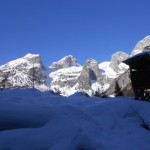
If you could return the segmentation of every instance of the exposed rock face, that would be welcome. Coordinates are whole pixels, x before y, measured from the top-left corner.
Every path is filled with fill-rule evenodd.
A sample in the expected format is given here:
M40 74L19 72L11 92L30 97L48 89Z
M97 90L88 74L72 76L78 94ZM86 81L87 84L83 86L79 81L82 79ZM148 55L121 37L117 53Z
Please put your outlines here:
M82 68L83 67L68 67L70 68L66 68L60 69L56 71L50 73L50 76L52 79L51 83L50 88L53 92L58 93L61 95L65 96L69 96L75 93L76 91L75 86L77 82L77 80L80 75Z
M51 73L50 76L52 79L51 86L51 90L52 90L57 93L61 93L59 94L68 96L73 94L76 92L83 92L91 96L92 94L93 96L96 91L97 90L92 88L94 84L98 85L97 87L101 85L102 78L101 77L100 70L98 64L98 62L93 59L89 59L85 64L83 67L72 67L60 69L56 71Z
M132 87L130 77L130 73L128 69L127 71L122 74L121 74L116 78L113 80L112 81L108 89L108 90L103 94L107 96L111 95L115 95L115 96L119 95L128 96L132 96L134 95Z
M88 94L89 95L95 95L93 94L100 91L96 91L100 88L98 87L103 85L103 77L100 71L99 66L97 61L93 59L90 59L88 60L87 61L83 67L83 68L77 82L78 87L77 85L76 89L79 91L82 91ZM94 88L94 86L97 86L97 88Z
M0 70L3 74L3 82L5 78L5 85L2 84L1 86L3 87L5 86L6 88L17 87L35 87L38 89L45 88L42 90L46 90L47 88L47 71L41 60L39 55L29 54L28 54L22 58L9 62L6 64L2 66L0 66Z
M110 65L110 66L115 72L119 72L119 68L120 70L119 65L122 61L123 61L129 58L129 55L125 53L120 51L121 52L116 52L116 53L112 55L112 59Z
M102 94L102 95L107 96L112 95L116 95L133 96L133 91L131 83L130 76L129 67L123 63L121 62L129 58L129 55L123 52L116 52L116 53L112 55L112 59L109 66L114 72L114 74L117 74L111 78L112 77L108 76L109 78L109 88L103 93ZM107 72L106 74L108 74Z
M0 69L0 88L6 88L10 86L12 85L9 85L8 78L8 73L2 72Z
M52 66L51 64L50 68L54 68L56 70L64 68L68 68L73 66L77 66L75 67L80 66L77 62L77 61L72 55L68 55L70 56L67 56L56 62L52 63Z
M150 51L150 35L148 36L147 36L143 39L137 43L131 54L132 56L140 53L146 51Z
M5 73L0 70L0 82L2 82L3 81L5 77L4 78L5 75L3 74Z
M116 53L112 55L112 59L111 62L104 62L101 64L99 64L99 66L103 72L103 80L104 86L108 85L107 86L103 92L101 91L100 95L103 96L117 95L121 93L124 94L125 92L122 93L123 90L124 92L126 88L128 89L127 85L131 83L129 77L128 71L129 67L123 63L121 62L124 60L130 57L129 56L129 55L123 52L116 52Z

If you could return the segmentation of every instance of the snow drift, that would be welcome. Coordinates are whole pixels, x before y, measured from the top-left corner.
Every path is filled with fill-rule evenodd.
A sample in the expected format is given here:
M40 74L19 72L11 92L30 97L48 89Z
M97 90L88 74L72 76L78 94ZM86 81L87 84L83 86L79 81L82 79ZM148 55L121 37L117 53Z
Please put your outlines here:
M146 102L132 100L124 97L110 98L103 99L94 97L86 97L79 93L68 98L59 96L48 92L40 92L34 89L22 90L15 89L13 90L6 90L0 91L0 150L71 150L140 150L146 150L150 149L150 103Z

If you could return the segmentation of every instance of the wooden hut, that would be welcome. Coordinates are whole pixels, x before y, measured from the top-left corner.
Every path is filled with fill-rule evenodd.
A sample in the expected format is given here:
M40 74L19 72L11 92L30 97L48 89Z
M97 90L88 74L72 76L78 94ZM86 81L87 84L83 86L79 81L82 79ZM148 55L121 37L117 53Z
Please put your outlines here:
M128 65L129 65L130 69L130 70L132 85L135 95L135 99L150 100L150 51L146 51L146 52L141 53L129 58L130 59L128 59L124 61L123 62Z

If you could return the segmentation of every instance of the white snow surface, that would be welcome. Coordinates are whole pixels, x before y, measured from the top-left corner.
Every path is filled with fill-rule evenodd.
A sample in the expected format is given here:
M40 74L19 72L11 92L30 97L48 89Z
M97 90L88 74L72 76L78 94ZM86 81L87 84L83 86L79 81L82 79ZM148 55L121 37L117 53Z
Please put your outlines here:
M65 83L69 81L73 81L75 82L78 78L80 75L82 68L83 67L79 67L73 66L72 67L60 69L56 71L50 73L50 75L49 75L52 80L51 84L50 89L55 92L56 89L56 92L59 91L61 92L63 96L69 96L75 93L76 92L78 91L75 89L76 85L72 86L74 87L68 86L70 85ZM58 81L61 82L65 84L65 86L61 86L63 87L53 84Z
M108 62L103 62L99 64L99 70L100 68L102 72L103 70L103 74L107 76L108 78L112 78L112 79L116 78L121 74L128 70L129 66L125 65L127 64L121 63L119 64L118 68L118 72L116 72L110 67L110 63L112 62L106 61Z
M101 93L105 92L109 87L110 85L106 83L105 85L101 85L95 81L93 79L91 87L93 91L99 91ZM91 96L92 96L92 95L91 94Z
M104 99L93 97L85 97L82 93L77 93L68 98L59 96L48 92L43 92L33 89L20 90L18 89L14 89L10 90L6 90L0 91L0 150L150 150L150 103L148 102L136 101L125 97L109 98Z
M19 86L23 86L22 87L26 85L31 86L32 84L31 77L30 79L31 73L29 76L28 72L30 69L34 67L42 69L40 71L42 77L47 77L49 76L49 69L46 70L46 69L43 65L40 59L40 55L38 54L30 54L30 53L21 58L19 58L15 60L9 62L1 66L0 67L1 70L4 70L4 72L10 72L14 75L12 75L7 79L9 79L11 84L15 87ZM49 88L48 85L49 87L51 80L46 78L45 81L46 79L45 83L38 84L40 83L35 83L34 87L42 91L46 91L50 89ZM42 80L42 78L41 76L41 82Z
M37 60L36 59L40 57L39 54L29 54L31 53L28 54L21 58L19 58L15 60L11 61L6 64L1 66L2 68L6 66L10 67L7 69L12 69L18 65L22 65L22 68L24 66L30 68L32 65L33 67L33 63L35 67L39 67L39 63L37 63L33 62Z
M104 74L110 78L116 78L117 74L114 70L113 72L113 70L110 66L110 62L103 62L99 64L99 68L103 71L103 75Z

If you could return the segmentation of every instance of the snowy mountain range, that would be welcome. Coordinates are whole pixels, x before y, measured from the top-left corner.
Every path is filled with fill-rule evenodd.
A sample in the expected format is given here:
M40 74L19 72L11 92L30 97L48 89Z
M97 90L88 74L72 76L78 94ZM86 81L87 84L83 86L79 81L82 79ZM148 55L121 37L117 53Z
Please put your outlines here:
M33 87L42 91L46 91L51 90L55 93L65 96L69 96L77 92L82 92L90 96L94 95L99 96L114 96L122 94L126 96L133 95L132 90L131 82L129 76L129 67L122 62L131 56L135 55L144 51L150 50L150 35L139 41L133 50L130 56L123 52L117 52L113 54L110 62L103 62L99 64L97 61L91 58L87 60L83 66L79 65L76 59L71 55L65 57L58 61L53 63L50 67L45 67L39 55L37 54L28 54L25 56L16 60L12 61L0 66L0 88L13 88L17 87L26 88L31 88Z

